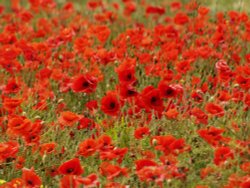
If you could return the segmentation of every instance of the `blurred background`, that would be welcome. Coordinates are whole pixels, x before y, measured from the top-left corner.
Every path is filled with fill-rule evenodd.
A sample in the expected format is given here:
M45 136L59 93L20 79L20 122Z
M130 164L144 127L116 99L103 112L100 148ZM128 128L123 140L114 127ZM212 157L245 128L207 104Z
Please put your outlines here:
M224 11L233 10L249 12L250 11L249 6L250 8L250 0L196 0L199 4L207 6L211 8L211 12ZM76 6L77 7L83 7L83 5L85 5L88 0L54 0L60 5L61 5L67 2L73 2ZM138 2L142 1L146 1L148 4L155 5L159 5L165 3L165 4L168 3L172 2L173 0L133 0ZM10 6L11 1L20 1L23 6L27 5L29 0L0 0L0 5ZM123 4L122 3L122 0L103 0L103 2L108 3L114 3L114 2ZM192 0L176 0L175 1L180 2L187 3L191 1Z

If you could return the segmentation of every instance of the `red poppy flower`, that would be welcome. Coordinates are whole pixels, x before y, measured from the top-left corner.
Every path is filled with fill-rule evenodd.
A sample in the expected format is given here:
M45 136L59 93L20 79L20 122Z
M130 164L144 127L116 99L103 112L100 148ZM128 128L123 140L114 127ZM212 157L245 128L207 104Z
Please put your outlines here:
M117 155L113 153L112 149L111 151L100 151L99 155L100 153L100 159L104 161L105 159L105 161L109 160L113 160L113 159L117 158Z
M167 118L172 119L176 119L178 117L179 113L177 109L175 108L170 108L172 109L168 109L165 114Z
M232 78L233 74L233 73L228 65L226 61L222 60L219 60L216 64L215 66L217 71L219 75L220 80L225 81L227 81Z
M243 92L236 88L234 88L232 92L233 92L232 95L232 100L235 102L243 101L244 99L244 92Z
M110 160L117 159L117 161L120 165L121 164L125 155L128 151L128 148L114 148L116 149L111 148L109 149L100 151L100 159L103 160Z
M216 149L214 155L214 162L216 165L220 165L221 164L227 160L229 158L233 159L234 157L234 155L232 151L229 147L220 147Z
M33 168L32 169L28 169L24 168L22 171L22 179L24 182L25 187L30 188L40 188L40 187L42 183L41 179L35 172Z
M159 90L161 95L163 98L167 98L176 97L178 93L177 92L175 88L176 87L174 87L170 85L167 85L169 84L165 81L163 80L159 82L158 87Z
M23 22L29 22L33 17L32 13L27 11L25 11L21 13L20 17Z
M47 79L51 76L52 72L52 70L48 68L44 68L42 69L36 74L36 78L43 80L43 79Z
M127 176L127 168L122 168L116 165L111 164L107 162L103 162L100 166L100 172L102 175L107 177L107 179L111 180L121 175Z
M250 110L250 93L246 94L244 102L248 107Z
M195 116L196 118L196 123L199 124L199 123L207 125L208 123L208 115L204 113L201 109L195 107L195 109L194 107L191 111L191 115Z
M22 122L24 122L24 118L23 117L15 116L13 117L9 117L8 126L9 131L15 134L19 135L23 133L26 127L23 125L26 125Z
M191 62L187 60L183 60L179 62L177 64L176 62L175 68L178 73L185 74L191 69L191 64L190 66Z
M70 160L69 160L65 162L61 165L59 166L58 171L60 174L67 175L79 175L83 174L84 170L81 165L80 162L81 161L77 158L75 158Z
M221 101L229 101L231 98L231 94L230 96L229 92L225 91L220 91L219 94L218 99Z
M149 86L145 88L144 89L141 94L142 99L146 108L148 109L152 109L158 111L162 111L163 109L163 101L160 95L160 94L159 90L153 87L153 86Z
M97 141L97 145L98 149L103 151L105 150L109 150L114 148L114 146L112 144L112 138L110 136L106 135L103 135L99 137Z
M95 1L91 0L93 1L88 1L87 5L88 5L89 8L94 10L95 9L98 7L102 6L103 5L102 1Z
M144 168L144 167L153 166L158 166L157 163L149 159L139 159L141 160L136 160L135 163L137 172L138 171Z
M224 116L224 109L220 106L216 104L212 103L207 103L205 109L206 107L206 111L215 116L221 117Z
M111 31L108 26L104 25L98 25L94 27L92 31L93 33L101 43L105 43L109 37L111 32Z
M179 25L183 25L189 22L189 16L188 18L187 14L180 12L182 13L177 13L174 19L174 22Z
M43 126L41 120L34 120L36 121L32 123L31 126L30 131L29 129L29 134L40 134L42 127Z
M17 142L11 141L10 142L6 142L0 143L0 162L4 162L6 159L10 157L15 158L17 153L18 153L19 149L19 144Z
M133 59L128 59L128 60L119 65L116 69L116 73L118 74L119 82L123 84L132 84L136 82L135 71L135 60Z
M249 175L247 179L246 177L246 181L245 179L240 185L241 188L249 188L250 186L250 180Z
M96 151L96 146L97 148L96 141L94 139L90 138L91 139L87 139L80 143L78 149L78 155L86 157L93 155Z
M112 152L117 156L116 159L117 157L117 161L120 165L121 164L124 157L127 152L128 152L128 148L114 148Z
M73 35L75 35L74 31L70 28L63 28L60 30L59 37L61 41L62 42L66 42L64 43L68 42L71 42L72 40Z
M65 176L61 178L60 183L60 188L79 188L80 184L77 180L76 176L72 175L65 175Z
M17 93L19 92L21 87L20 88L20 83L16 82L17 81L13 78L11 79L9 79L9 80L4 89L3 88L3 93L9 94L10 93Z
M21 188L26 187L23 180L21 179L23 178L15 178L11 180L11 181L0 185L0 188Z
M20 106L23 100L21 99L11 98L5 97L3 101L3 108L10 112L13 112L16 108Z
M112 92L108 92L107 95L102 98L101 103L101 110L106 114L112 116L117 116L120 112L120 104L117 98L117 95L116 94Z
M14 133L12 134L20 135L24 136L30 133L32 129L33 126L31 121L28 119L23 118L25 117L14 116L9 119L8 126L8 133L10 134Z
M59 123L63 126L70 126L74 125L77 121L78 123L79 118L80 117L76 114L72 112L68 111L64 111L63 113L62 111L58 120Z
M189 146L186 146L185 141L184 139L176 139L174 142L169 145L170 150L172 150L172 153L176 155L177 154L181 153L187 150L189 150Z
M217 71L220 72L225 72L230 71L230 68L225 60L222 59L220 60L217 62L216 62L215 66Z
M250 162L244 162L244 163L240 165L241 169L247 173L249 173L250 175Z
M214 169L210 167L206 167L206 168L201 169L200 174L201 179L203 179L207 176L215 171Z
M147 166L145 167L140 170L136 171L137 176L139 177L140 181L144 181L149 183L150 182L157 182L157 183L159 186L162 185L163 180L166 179L166 175L165 171L163 167L153 166Z
M91 111L92 111L98 108L98 104L96 100L92 100L88 102L84 105L90 110Z
M180 2L176 1L172 2L170 5L172 10L176 10L181 8L182 4Z
M177 139L171 135L166 135L168 136L156 136L152 138L152 143L155 139L157 145L155 147L156 151L157 150L163 151L166 155L172 153L170 154L178 155L180 153L187 151L189 148L190 147L185 144L185 140L183 139Z
M50 143L46 143L41 145L40 148L40 153L41 155L48 154L49 154L55 151L56 143L52 142Z
M13 74L19 72L20 72L21 68L22 70L22 65L17 61L7 60L3 60L5 61L0 60L0 65L7 71L11 74Z
M220 141L224 140L221 134L224 132L224 129L219 129L212 126L210 127L208 128L210 129L202 129L198 130L198 134L205 140L210 144L214 146L217 146L218 145Z
M120 85L119 88L120 92L120 96L125 99L128 98L132 97L137 96L138 93L132 85L124 84L122 85Z
M236 81L240 86L240 87L246 90L249 90L250 88L250 78L249 77L245 77L241 75L239 75L236 77Z
M134 132L134 137L137 139L142 139L145 135L149 135L150 133L150 129L147 127L141 127L137 128Z
M32 134L28 134L24 135L24 140L27 146L28 145L38 145L40 141L40 135L37 133L30 133Z
M149 6L146 8L146 13L149 14L156 14L163 15L165 13L165 9L161 7Z
M198 13L202 16L204 16L208 14L210 10L209 8L202 6L201 5L198 9Z
M83 183L84 187L88 188L89 187L99 187L98 184L99 186L98 176L95 174L91 174L85 177L78 178L78 180L82 185Z
M15 164L15 168L18 169L22 169L24 165L25 161L25 158L20 156L19 155L16 159Z
M72 84L72 89L74 92L78 92L91 93L95 92L97 85L97 78L89 74L84 74L86 75L80 75L77 77L75 79Z
M120 183L114 182L110 182L106 184L105 183L105 188L126 188L126 186Z
M124 12L123 12L125 16L129 16L134 12L136 11L136 3L132 1L126 1L128 2L124 2L125 6L124 8Z
M92 121L92 119L83 117L83 119L82 117L79 121L79 124L77 128L78 128L78 130L84 129L88 129L91 130L95 127L95 123L93 119Z
M186 4L185 9L189 11L192 11L197 9L199 5L198 4L196 1L190 1L190 2Z

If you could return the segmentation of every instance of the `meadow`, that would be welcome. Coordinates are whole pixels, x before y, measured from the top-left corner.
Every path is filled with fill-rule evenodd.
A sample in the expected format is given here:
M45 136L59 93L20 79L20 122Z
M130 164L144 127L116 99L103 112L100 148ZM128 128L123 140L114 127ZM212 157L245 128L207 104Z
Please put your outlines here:
M250 22L249 11L250 1L246 0L210 0L184 0L180 1L158 0L70 0L0 0L0 188L49 188L53 187L68 188L92 188L96 187L113 188L147 188L151 187L170 188L250 188Z

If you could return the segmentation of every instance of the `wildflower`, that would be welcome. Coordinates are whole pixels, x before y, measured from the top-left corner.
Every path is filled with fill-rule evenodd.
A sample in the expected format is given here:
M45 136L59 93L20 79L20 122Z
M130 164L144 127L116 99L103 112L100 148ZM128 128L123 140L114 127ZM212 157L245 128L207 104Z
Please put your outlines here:
M102 98L101 103L101 110L106 114L112 116L117 116L120 112L120 104L119 102L116 94L112 92L108 92L107 95Z
M59 166L58 171L60 174L67 175L79 175L83 174L84 170L81 166L80 161L78 158L74 158L74 159L69 160L65 162Z
M84 74L86 75L80 75L77 77L75 79L72 84L72 90L75 92L83 92L88 94L91 93L95 92L97 85L97 78L89 74Z
M31 169L23 168L22 171L22 179L24 182L25 187L30 188L40 188L40 187L42 183L41 179L35 172L33 168Z

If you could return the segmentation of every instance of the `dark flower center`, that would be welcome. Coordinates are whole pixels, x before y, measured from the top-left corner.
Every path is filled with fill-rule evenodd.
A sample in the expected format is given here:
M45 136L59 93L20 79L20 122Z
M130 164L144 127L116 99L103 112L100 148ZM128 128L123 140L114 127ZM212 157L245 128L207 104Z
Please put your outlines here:
M22 125L23 124L19 123L14 126L17 127L18 127Z
M75 170L72 168L70 168L65 171L70 174L71 173Z
M86 88L87 87L89 87L89 83L85 81L86 82L83 82L82 86Z
M9 68L12 66L9 64L7 64L6 67Z
M197 94L194 98L194 100L198 101L202 99L202 97L198 95Z
M169 165L172 164L168 161L167 160L165 164L167 165Z
M213 132L209 132L208 135L213 136L217 136L217 133Z
M111 109L114 109L116 105L115 102L111 102L109 106L110 106Z
M127 79L130 80L132 79L132 75L131 74L127 74Z
M151 99L151 103L156 103L157 101L157 97L153 96Z
M156 175L152 175L151 178L153 180L155 180L159 177Z
M47 151L48 153L53 151L53 148L48 148Z
M7 164L8 163L9 163L15 160L15 158L9 157L6 159Z
M29 185L33 185L33 181L31 180L27 180L27 184Z
M128 95L132 95L135 94L135 91L131 90L128 90L127 93Z
M30 137L30 140L35 140L36 136L35 137L34 135Z
M240 84L246 84L247 82L247 80L242 80L241 79Z
M171 89L167 89L165 93L166 93L167 97L168 96L173 94L173 90Z
M12 86L12 90L14 90L18 88L19 87L15 84L13 85Z

